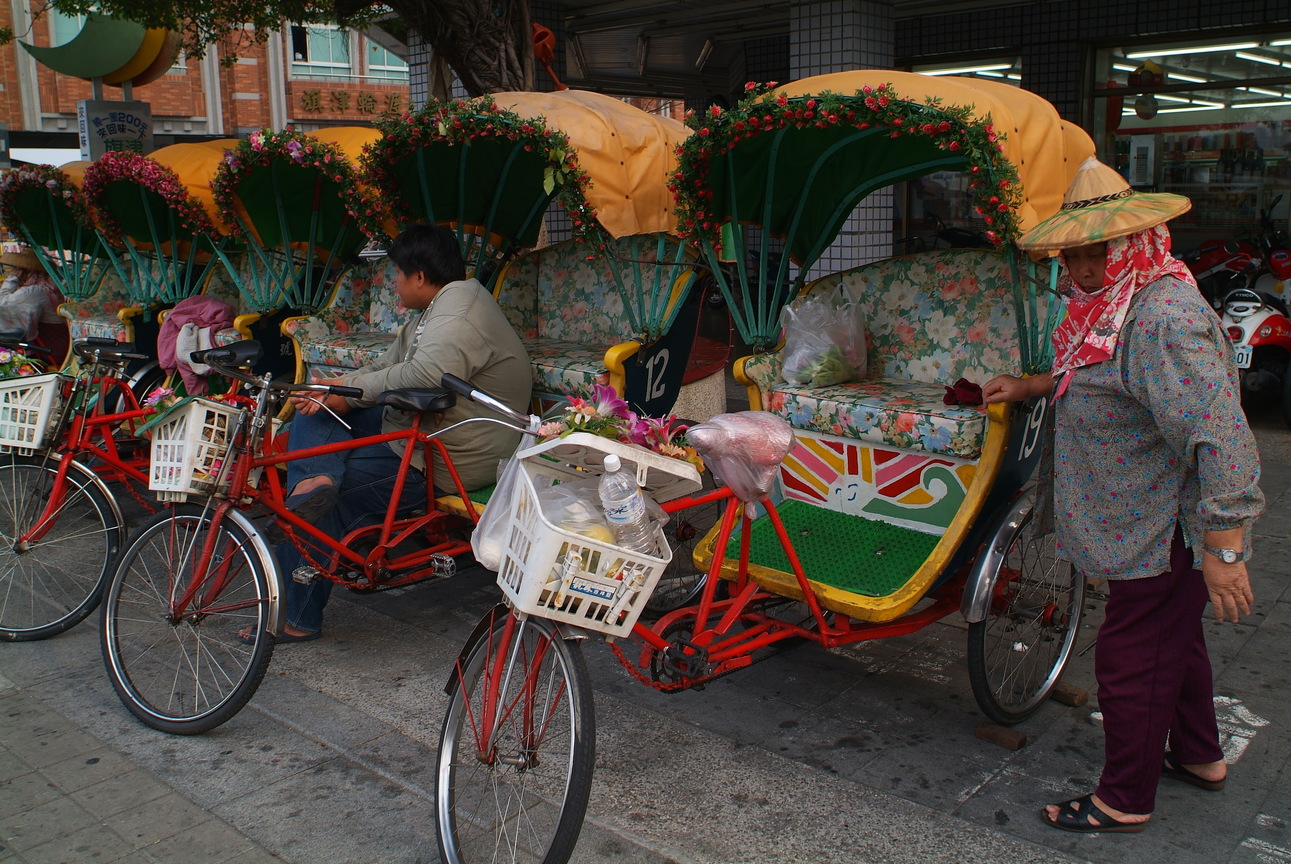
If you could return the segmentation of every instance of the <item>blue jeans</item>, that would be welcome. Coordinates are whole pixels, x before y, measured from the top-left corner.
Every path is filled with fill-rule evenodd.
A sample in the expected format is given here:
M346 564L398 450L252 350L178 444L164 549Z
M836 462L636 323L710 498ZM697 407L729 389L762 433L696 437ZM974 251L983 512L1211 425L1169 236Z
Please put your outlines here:
M289 493L303 479L326 475L339 490L340 500L334 508L317 521L316 527L328 536L338 540L356 528L381 523L391 498L401 459L388 444L383 443L287 462L287 489ZM351 427L349 431L326 412L307 416L297 413L290 426L290 444L292 451L381 434L383 408L374 407L354 410L344 417ZM323 618L322 611L328 600L333 583L324 577L307 584L296 583L291 573L305 561L295 544L289 542L276 547L277 559L287 587L287 624L293 628L309 632L320 631ZM425 478L421 471L409 468L398 509L400 514L425 506L427 498ZM309 553L320 565L325 565L332 552L310 542Z

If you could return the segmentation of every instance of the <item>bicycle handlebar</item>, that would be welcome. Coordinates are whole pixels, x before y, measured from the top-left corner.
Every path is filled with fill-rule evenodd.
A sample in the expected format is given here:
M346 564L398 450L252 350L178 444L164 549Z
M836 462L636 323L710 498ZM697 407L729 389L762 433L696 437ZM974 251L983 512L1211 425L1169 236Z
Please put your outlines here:
M272 381L247 374L236 366L250 366L261 357L260 344L253 340L245 340L229 346L192 352L190 358L195 362L210 366L222 375L255 387L263 387L282 392L318 392L350 398L362 399L365 393L361 388L315 383L304 383L300 384Z
M483 405L498 413L523 425L527 428L531 425L532 417L515 411L500 400L485 391L479 389L469 382L449 373L445 373L440 380L443 388L451 390L473 402Z

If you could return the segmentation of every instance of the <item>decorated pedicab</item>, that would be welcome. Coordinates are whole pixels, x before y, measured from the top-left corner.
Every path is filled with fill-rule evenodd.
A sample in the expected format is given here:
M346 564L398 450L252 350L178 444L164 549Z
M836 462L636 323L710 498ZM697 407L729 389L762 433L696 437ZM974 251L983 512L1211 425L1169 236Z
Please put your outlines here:
M1021 256L1012 244L1021 231L1057 211L1071 175L1093 149L1090 139L1032 93L989 82L870 70L818 77L750 94L738 107L693 117L676 182L679 218L717 279L744 339L760 351L735 367L755 411L716 417L687 431L687 443L722 482L718 491L696 495L699 478L677 442L646 449L632 442L639 420L611 400L578 406L539 443L518 455L518 476L509 494L511 517L500 532L475 539L498 546L498 579L506 600L479 622L449 677L436 776L436 816L441 855L446 862L568 860L588 806L595 755L595 717L582 642L602 634L630 674L664 693L695 688L801 640L829 648L910 633L958 612L967 620L969 674L979 707L996 722L1018 723L1042 708L1064 670L1080 623L1084 578L1054 556L1052 539L1032 527L1032 497L1026 485L1039 457L1048 400L984 407L974 387L999 374L1027 375L1048 368L1047 341L1060 309L1046 288L1057 269ZM717 499L726 508L695 556L708 575L697 601L646 625L637 620L671 554L658 528L652 553L621 548L553 520L543 504L546 491L601 471L613 453L673 518ZM812 278L823 255L869 195L934 172L955 172L995 249L957 249L888 259ZM786 356L781 322L810 321L813 303L861 337L859 355L838 346ZM887 221L892 200L881 196L873 209Z
M289 128L281 132L257 131L223 151L212 181L213 198L223 218L241 242L239 257L220 253L226 266L223 276L241 297L246 318L228 340L253 337L265 346L264 366L278 375L303 379L307 372L290 338L302 317L314 315L346 301L337 297L385 280L384 263L360 262L359 253L381 229L380 209L363 190L356 166L363 148L378 136L373 128L339 127L306 133Z
M0 223L27 244L66 301L61 311L71 322L71 337L94 335L77 326L80 318L88 317L88 299L98 295L100 304L111 307L114 313L126 305L124 285L113 271L106 245L96 226L82 187L85 171L90 163L80 162L57 168L46 165L26 166L10 172L0 184ZM65 358L56 358L59 366Z
M392 204L395 225L421 221L455 228L469 272L491 288L526 345L533 362L535 395L550 402L571 394L589 398L597 385L609 385L647 413L665 414L677 395L694 334L694 308L684 302L694 278L692 253L679 241L667 182L676 168L675 148L688 134L681 124L600 94L569 90L552 93L500 93L474 100L439 102L381 125L383 135L365 157L366 176L379 197ZM544 237L544 227L573 237L551 245ZM320 345L313 360L327 359Z

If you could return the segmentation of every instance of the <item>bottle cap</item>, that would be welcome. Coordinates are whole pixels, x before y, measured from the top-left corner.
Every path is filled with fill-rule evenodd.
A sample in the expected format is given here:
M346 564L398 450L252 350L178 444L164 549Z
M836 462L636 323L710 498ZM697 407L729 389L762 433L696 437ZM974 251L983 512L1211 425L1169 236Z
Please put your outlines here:
M616 473L622 468L620 457L616 454L608 454L605 458L603 464L604 471L607 473Z

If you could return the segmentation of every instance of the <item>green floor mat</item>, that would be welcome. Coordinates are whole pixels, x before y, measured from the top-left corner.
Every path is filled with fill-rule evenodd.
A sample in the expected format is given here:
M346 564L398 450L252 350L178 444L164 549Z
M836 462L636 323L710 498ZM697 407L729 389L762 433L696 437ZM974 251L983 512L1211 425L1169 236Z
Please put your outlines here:
M493 484L467 493L467 497L473 502L477 504L487 504L497 485Z
M875 597L887 596L904 586L927 558L940 539L936 536L795 501L784 501L777 508L808 579L850 592ZM750 543L750 562L771 569L792 573L791 567L768 516L764 513L752 523ZM728 546L728 558L739 558L739 525Z

